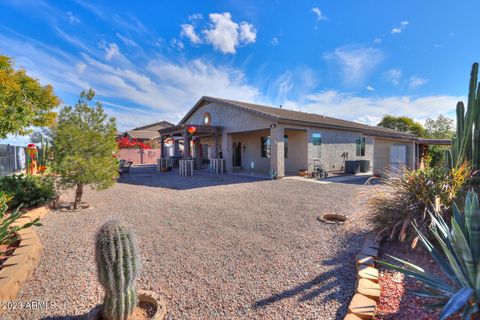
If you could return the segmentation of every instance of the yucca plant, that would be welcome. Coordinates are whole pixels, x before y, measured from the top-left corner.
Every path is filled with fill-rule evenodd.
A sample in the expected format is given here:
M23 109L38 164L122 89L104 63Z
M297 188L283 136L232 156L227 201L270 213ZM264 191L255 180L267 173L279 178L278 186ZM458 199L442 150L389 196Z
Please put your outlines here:
M401 259L389 256L400 263L404 266L399 266L383 261L378 262L417 280L424 284L424 289L411 292L419 296L431 299L435 302L425 307L443 308L440 314L440 319L444 319L461 311L462 319L470 319L479 313L480 295L480 208L477 195L473 192L468 192L466 197L464 214L461 213L457 205L453 204L453 215L451 219L451 226L450 228L440 214L430 213L433 224L430 229L441 250L437 249L428 238L414 225L421 242L441 269L445 277L443 278L427 272L422 268Z
M18 237L17 232L21 230L29 227L33 225L37 226L41 225L38 218L32 222L26 223L20 226L13 227L12 224L20 218L22 217L25 212L20 210L20 207L14 210L13 212L7 213L8 209L8 203L10 200L12 198L4 193L0 192L0 245L4 246L8 246L17 241ZM0 255L4 255L4 252L0 250Z

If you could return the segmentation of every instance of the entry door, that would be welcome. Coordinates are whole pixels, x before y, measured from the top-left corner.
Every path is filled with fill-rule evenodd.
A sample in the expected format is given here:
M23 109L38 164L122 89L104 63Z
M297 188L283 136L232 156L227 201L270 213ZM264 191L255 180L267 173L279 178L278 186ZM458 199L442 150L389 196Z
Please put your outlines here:
M241 142L235 142L234 141L232 151L233 149L233 167L241 167L241 162L242 164L241 157Z
M407 146L405 145L391 145L390 148L390 169L392 172L399 173L407 164Z

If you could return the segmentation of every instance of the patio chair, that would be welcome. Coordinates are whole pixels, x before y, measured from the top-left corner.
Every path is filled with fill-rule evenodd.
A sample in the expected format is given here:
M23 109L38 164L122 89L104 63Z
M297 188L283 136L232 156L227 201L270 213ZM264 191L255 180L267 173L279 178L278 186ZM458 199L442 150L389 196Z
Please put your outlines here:
M120 178L121 178L125 177L123 176L130 177L130 170L133 163L132 161L126 161L124 165L119 170L120 174Z
M125 165L126 161L125 159L121 159L119 162L119 169L120 169Z
M313 168L312 177L317 178L327 178L328 176L328 174L325 168L318 159L314 159L316 160L313 160Z

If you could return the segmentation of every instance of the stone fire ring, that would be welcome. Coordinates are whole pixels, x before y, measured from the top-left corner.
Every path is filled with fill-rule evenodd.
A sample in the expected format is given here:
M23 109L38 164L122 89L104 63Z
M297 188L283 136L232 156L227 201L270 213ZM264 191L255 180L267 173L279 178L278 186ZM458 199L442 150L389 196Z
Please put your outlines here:
M319 216L318 215L317 219L322 222L332 224L343 224L348 220L347 217L348 216L337 214L323 214Z
M152 291L144 290L138 290L137 293L138 302L144 302L152 304L156 309L156 313L150 320L165 320L167 316L167 311L166 304L165 300L156 293ZM88 320L102 320L101 313L101 309L102 305L98 305L88 313Z

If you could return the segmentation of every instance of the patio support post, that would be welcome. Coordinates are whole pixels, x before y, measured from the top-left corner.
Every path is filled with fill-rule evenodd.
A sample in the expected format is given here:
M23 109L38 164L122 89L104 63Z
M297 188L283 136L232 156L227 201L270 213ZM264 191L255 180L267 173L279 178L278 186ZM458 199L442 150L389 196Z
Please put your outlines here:
M272 125L270 129L271 156L270 160L270 166L272 170L275 170L278 178L285 177L285 167L284 162L285 164L284 151L284 127L278 125Z
M188 159L190 155L190 143L188 135L187 129L184 129L183 133L184 145L184 154L183 158L186 159Z
M227 173L231 173L233 170L232 146L232 136L228 134L226 133L228 132L222 132L222 156L224 160L225 158L225 169Z
M180 155L179 141L175 139L174 142L174 156L177 157Z
M195 140L194 148L195 166L196 169L200 169L201 167L203 154L202 157L200 157L201 153L201 139L197 137Z
M166 158L165 152L164 137L163 135L160 135L160 157L162 158Z
M213 157L214 159L218 159L218 131L215 127L214 134L214 148Z

